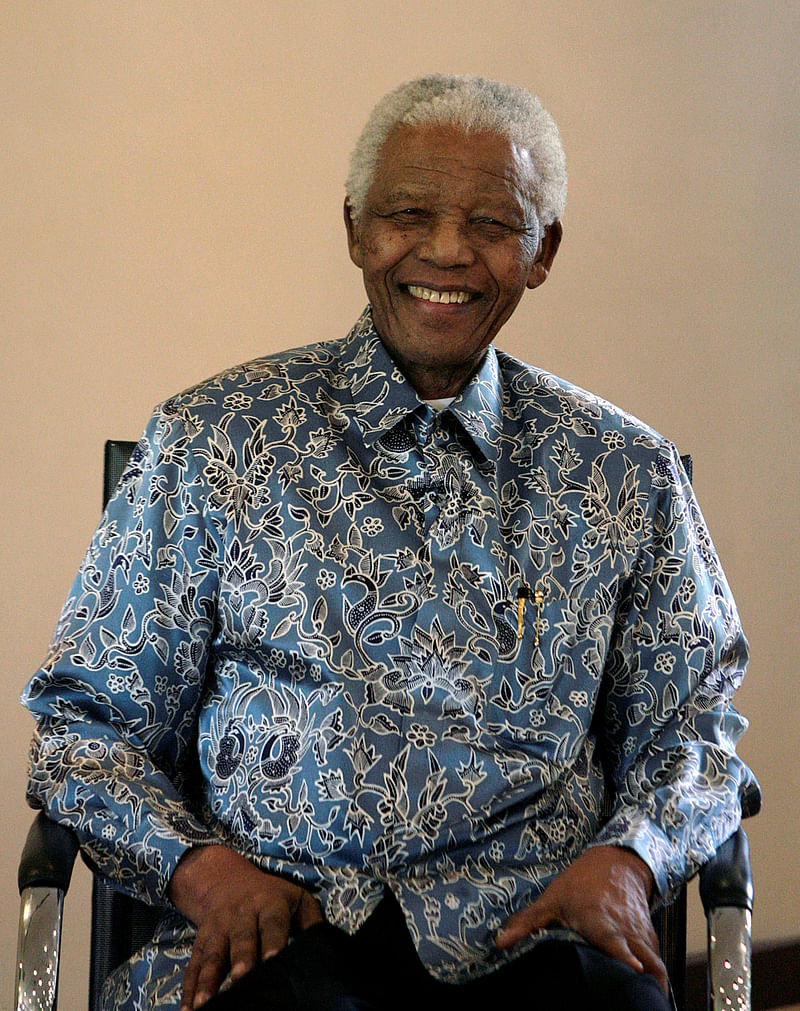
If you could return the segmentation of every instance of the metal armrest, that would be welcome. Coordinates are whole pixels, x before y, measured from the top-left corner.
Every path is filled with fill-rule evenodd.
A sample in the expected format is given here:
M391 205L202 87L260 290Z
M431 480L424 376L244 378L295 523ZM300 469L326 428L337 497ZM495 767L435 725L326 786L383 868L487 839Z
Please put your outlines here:
M52 886L66 892L70 883L72 871L78 848L78 841L72 830L51 820L44 811L39 811L32 824L21 856L18 873L18 885L20 893L26 888L34 886Z
M741 827L718 851L700 873L700 893L708 923L708 953L709 1007L715 1011L749 1011L751 990L751 925L753 890L747 837Z
M21 896L16 970L15 1011L44 1011L55 1007L58 976L63 898L69 885L78 845L77 839L72 831L50 820L41 810L30 828L19 866L18 881Z
M707 917L712 909L722 906L733 906L752 911L753 899L753 887L747 837L743 829L739 828L720 848L715 855L700 871L700 894Z

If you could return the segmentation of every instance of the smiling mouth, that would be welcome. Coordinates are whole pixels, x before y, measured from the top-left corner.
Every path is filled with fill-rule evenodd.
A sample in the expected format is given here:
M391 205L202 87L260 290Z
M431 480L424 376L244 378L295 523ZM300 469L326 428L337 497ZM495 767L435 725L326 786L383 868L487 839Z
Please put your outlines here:
M408 285L407 290L414 298L430 302L442 304L463 304L469 301L474 297L470 292L459 290L439 291L416 285Z

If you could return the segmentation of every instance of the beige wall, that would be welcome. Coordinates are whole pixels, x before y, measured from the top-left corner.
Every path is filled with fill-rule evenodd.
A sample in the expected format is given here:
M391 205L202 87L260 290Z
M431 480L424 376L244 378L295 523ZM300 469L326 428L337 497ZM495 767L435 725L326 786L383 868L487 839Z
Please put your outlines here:
M23 2L0 2L0 215L0 322L4 367L2 463L3 528L2 747L3 825L0 1002L10 997L16 911L15 862L26 828L24 753L31 726L15 698L44 652L60 605L98 515L100 453L106 436L136 438L153 403L222 367L266 351L342 334L364 302L359 277L347 259L339 212L349 147L374 100L398 81L429 70L480 72L533 87L559 121L567 151L571 185L562 250L547 286L529 295L500 342L524 358L587 386L648 420L695 456L697 489L751 637L754 659L740 701L753 726L741 750L763 780L766 810L750 827L759 894L755 930L760 940L798 934L798 703L797 231L797 5L790 2L598 0L582 3L469 0L388 4L374 0L229 0L225 2ZM82 1007L87 878L82 868L68 918L65 1010ZM691 945L701 944L696 916Z

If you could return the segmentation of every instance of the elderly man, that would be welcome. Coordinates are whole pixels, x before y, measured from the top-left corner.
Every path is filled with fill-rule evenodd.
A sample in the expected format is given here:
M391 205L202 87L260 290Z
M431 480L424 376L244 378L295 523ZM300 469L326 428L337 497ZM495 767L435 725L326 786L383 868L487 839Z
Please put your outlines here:
M65 608L49 658L25 690L25 703L37 717L30 790L31 799L76 829L92 861L124 890L169 907L154 942L110 980L109 1007L308 1008L479 1007L492 1000L529 1007L665 1008L667 983L648 915L736 829L741 789L753 780L733 750L745 723L729 702L744 669L745 643L727 584L673 447L650 428L616 408L491 346L525 292L545 282L559 247L567 176L556 126L531 94L481 79L432 76L402 86L377 105L353 154L344 212L350 256L362 271L370 304L347 337L249 362L175 397L156 410L93 540Z

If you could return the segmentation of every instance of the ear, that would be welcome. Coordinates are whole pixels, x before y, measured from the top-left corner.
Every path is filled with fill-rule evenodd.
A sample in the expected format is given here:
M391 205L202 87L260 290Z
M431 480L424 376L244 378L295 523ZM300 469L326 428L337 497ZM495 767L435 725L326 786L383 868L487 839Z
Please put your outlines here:
M539 249L527 281L527 288L533 289L544 283L548 276L554 259L560 245L563 233L562 225L559 219L555 219L545 230L540 245Z
M359 234L358 227L354 222L352 216L352 212L349 200L345 198L343 209L344 220L346 229L349 254L351 259L356 266L363 269L363 259Z

